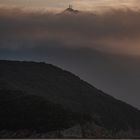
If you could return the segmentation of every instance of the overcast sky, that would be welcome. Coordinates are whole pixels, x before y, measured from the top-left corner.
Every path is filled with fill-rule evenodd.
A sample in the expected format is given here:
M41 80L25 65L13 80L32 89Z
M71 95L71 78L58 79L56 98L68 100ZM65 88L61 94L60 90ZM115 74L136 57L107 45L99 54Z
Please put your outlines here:
M3 6L19 6L31 8L45 8L50 10L54 10L54 9L58 10L62 10L64 8L68 6L68 4L71 4L76 8L80 10L89 10L102 9L106 9L106 8L111 6L112 7L125 7L125 6L129 7L134 8L139 6L140 2L139 0L0 0L0 5Z

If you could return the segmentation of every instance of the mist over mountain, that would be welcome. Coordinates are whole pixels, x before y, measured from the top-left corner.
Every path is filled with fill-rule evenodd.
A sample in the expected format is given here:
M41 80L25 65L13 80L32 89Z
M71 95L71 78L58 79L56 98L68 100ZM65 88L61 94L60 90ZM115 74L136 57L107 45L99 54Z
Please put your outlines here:
M62 14L63 10L59 16L53 13L39 11L37 12L33 12L25 11L19 8L10 8L0 7L0 55L0 59L23 60L44 61L48 63L54 64L74 73L98 88L117 98L127 102L140 109L139 94L140 90L139 86L140 78L139 80L140 63L139 52L140 18L140 11L127 8L121 9L111 9L108 11L101 14L84 12L80 12L77 14ZM69 11L76 10L74 9Z
M93 134L89 136L94 137L102 138L103 137L111 137L111 135L119 133L121 131L129 131L130 129L134 132L140 130L140 111L133 107L127 104L108 95L97 89L73 74L50 64L30 62L8 61L0 60L0 97L1 111L0 122L0 130L13 131L26 130L30 131L34 131L42 133L59 130L63 131L76 125L81 125L83 130L88 130L93 133L97 129L100 134ZM84 131L85 135L81 135L81 137L88 137L86 134L88 132ZM119 136L123 138L127 136L121 135ZM87 123L94 124L93 126ZM134 136L134 134L128 137Z
M98 11L92 12L84 11L81 4L80 11L75 9L72 5L58 13L46 11L42 9L38 10L32 9L25 7L12 7L0 5L0 95L0 138L140 138L140 104L139 100L140 94L140 51L139 47L140 25L140 10L126 7L124 8L110 8L105 11Z

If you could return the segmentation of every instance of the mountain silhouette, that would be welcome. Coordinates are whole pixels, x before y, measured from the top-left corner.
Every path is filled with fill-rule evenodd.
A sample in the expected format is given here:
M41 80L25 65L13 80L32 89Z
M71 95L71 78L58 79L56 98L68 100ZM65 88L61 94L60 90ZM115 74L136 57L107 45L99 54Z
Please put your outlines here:
M73 9L72 5L68 5L70 6L61 13L64 14L78 14L80 11Z
M94 124L99 127L113 134L117 133L121 131L126 131L130 130L137 131L140 129L140 111L133 107L102 92L73 74L67 71L61 69L55 66L41 62L40 63L32 62L16 61L12 61L0 60L0 115L0 130L13 131L23 130L36 131L40 133L46 133L52 131L63 130L73 127L71 126L79 125L86 129L87 124ZM2 137L1 134L0 132L0 137Z

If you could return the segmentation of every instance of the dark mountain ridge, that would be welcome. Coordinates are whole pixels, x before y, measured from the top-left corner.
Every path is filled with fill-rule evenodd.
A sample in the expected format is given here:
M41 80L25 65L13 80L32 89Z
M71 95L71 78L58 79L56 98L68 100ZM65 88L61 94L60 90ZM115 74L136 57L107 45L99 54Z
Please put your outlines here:
M12 61L0 60L0 104L1 104L0 129L14 129L13 127L18 129L29 128L33 129L41 127L44 130L61 129L68 128L73 125L79 123L83 122L93 121L100 126L115 133L122 130L127 130L131 128L133 130L140 130L140 111L137 109L102 92L73 74L50 64L30 62ZM47 120L44 118L50 118Z

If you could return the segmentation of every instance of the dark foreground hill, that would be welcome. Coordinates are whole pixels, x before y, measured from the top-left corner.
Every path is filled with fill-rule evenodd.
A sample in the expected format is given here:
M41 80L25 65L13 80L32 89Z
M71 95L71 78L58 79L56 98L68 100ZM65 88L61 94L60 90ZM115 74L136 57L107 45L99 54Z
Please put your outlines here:
M63 132L64 134L67 129L77 126L80 126L82 134L80 136L85 138L92 137L96 137L100 138L107 137L125 137L135 137L134 134L140 130L140 112L139 110L100 91L71 73L49 64L41 63L29 62L9 61L5 61L1 60L0 63L0 132L0 137L6 137L10 136L9 133L16 137L18 132L20 131L20 136L29 137L29 133L34 132L39 134L43 134L60 131L59 132L56 137L61 137ZM73 130L71 131L74 133L76 132ZM28 133L21 133L25 131ZM127 133L123 133L122 135L122 131ZM42 136L38 136L39 139ZM128 132L132 134L128 134Z

